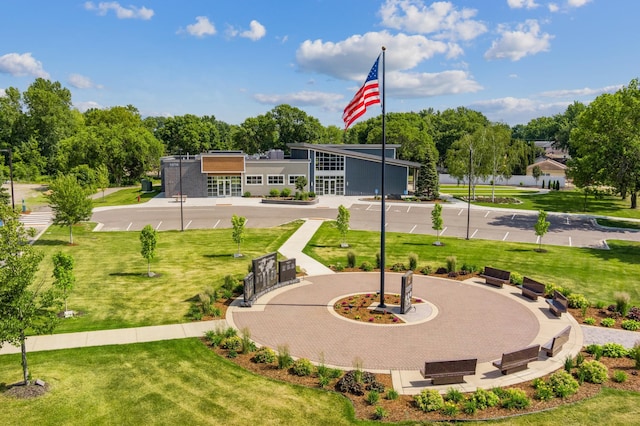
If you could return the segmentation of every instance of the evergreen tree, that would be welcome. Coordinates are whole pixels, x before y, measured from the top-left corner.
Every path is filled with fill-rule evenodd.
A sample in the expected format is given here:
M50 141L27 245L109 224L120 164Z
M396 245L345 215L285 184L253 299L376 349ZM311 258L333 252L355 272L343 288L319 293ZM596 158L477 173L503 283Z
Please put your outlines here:
M424 159L418 173L416 184L416 196L424 197L430 200L437 199L439 195L439 178L436 166L436 162L432 153L430 150L426 150L425 153Z

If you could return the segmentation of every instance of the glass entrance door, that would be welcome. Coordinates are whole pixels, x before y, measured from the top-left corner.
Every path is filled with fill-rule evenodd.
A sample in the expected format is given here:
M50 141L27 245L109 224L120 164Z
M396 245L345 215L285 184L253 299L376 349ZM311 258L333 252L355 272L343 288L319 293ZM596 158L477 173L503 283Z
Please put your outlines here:
M325 178L324 181L324 194L327 195L336 195L336 179L331 178L329 179Z
M242 192L241 176L208 176L208 196L211 197L240 196Z

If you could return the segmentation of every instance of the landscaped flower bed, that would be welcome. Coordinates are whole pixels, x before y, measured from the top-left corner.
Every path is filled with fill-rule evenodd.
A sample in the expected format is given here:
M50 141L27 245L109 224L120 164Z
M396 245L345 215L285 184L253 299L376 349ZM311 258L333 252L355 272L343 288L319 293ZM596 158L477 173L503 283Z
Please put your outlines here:
M401 305L400 294L385 294L384 303L388 307L380 312L373 312L373 308L378 307L380 300L380 293L364 293L351 295L337 301L334 305L335 312L344 317L355 321L376 324L401 324L405 322L399 317L393 314L391 307L394 305L398 307ZM422 299L416 298L412 298L410 303L414 304L423 303Z

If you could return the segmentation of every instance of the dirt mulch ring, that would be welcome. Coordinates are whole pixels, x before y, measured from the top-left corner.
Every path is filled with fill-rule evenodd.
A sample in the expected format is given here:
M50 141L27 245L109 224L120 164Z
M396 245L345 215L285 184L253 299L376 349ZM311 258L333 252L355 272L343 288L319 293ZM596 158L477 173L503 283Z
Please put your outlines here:
M505 388L515 388L524 390L532 402L530 407L522 410L510 410L498 407L494 407L479 411L474 415L468 415L461 412L453 417L445 415L440 412L425 413L416 408L413 397L408 395L401 395L395 400L386 400L386 393L380 395L380 401L376 404L386 410L388 414L383 420L392 422L405 421L439 421L492 419L547 410L563 405L580 401L597 395L603 386L626 391L640 391L640 373L634 368L635 362L628 358L613 359L604 357L599 360L608 367L610 378L616 370L624 371L627 375L627 380L622 383L617 383L610 379L602 385L583 383L577 393L566 399L554 398L548 401L539 401L534 398L534 389L531 382L527 382ZM234 358L229 359L234 363L247 370L266 377L288 383L314 388L319 388L318 378L312 376L300 377L292 374L287 370L278 369L276 364L259 364L251 361L253 354L239 354ZM374 419L375 407L366 402L366 396L357 396L349 394L342 394L350 400L354 407L356 418L361 419ZM385 391L393 388L391 376L387 374L375 374L377 381L385 386ZM332 379L325 388L330 391L336 391L336 385L339 379ZM211 349L222 357L228 357L228 351L218 348ZM592 356L583 352L585 360L593 360ZM207 343L206 339L202 338L203 342Z
M376 324L402 324L405 322L392 313L390 305L401 306L400 294L385 294L384 303L389 307L382 312L374 312L372 307L376 307L380 300L380 293L364 293L348 296L339 300L334 305L334 311L341 316L354 321ZM421 299L413 298L411 300L412 305L424 302Z
M18 399L30 399L39 397L45 394L49 391L49 385L46 383L42 386L32 383L25 385L21 383L17 383L19 384L10 385L6 391L4 391L4 394Z

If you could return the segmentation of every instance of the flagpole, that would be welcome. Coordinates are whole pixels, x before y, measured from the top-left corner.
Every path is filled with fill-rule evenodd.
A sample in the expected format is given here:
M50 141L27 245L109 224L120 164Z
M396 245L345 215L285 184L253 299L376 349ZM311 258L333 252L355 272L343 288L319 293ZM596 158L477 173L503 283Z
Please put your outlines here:
M386 150L385 108L386 106L385 97L385 91L386 87L385 76L385 54L386 48L382 45L382 158L381 165L382 169L381 174L381 194L382 198L381 203L381 226L380 249L380 303L377 308L387 308L384 302L385 288L385 225L386 219L385 215L386 205L385 200L386 196L385 187Z

